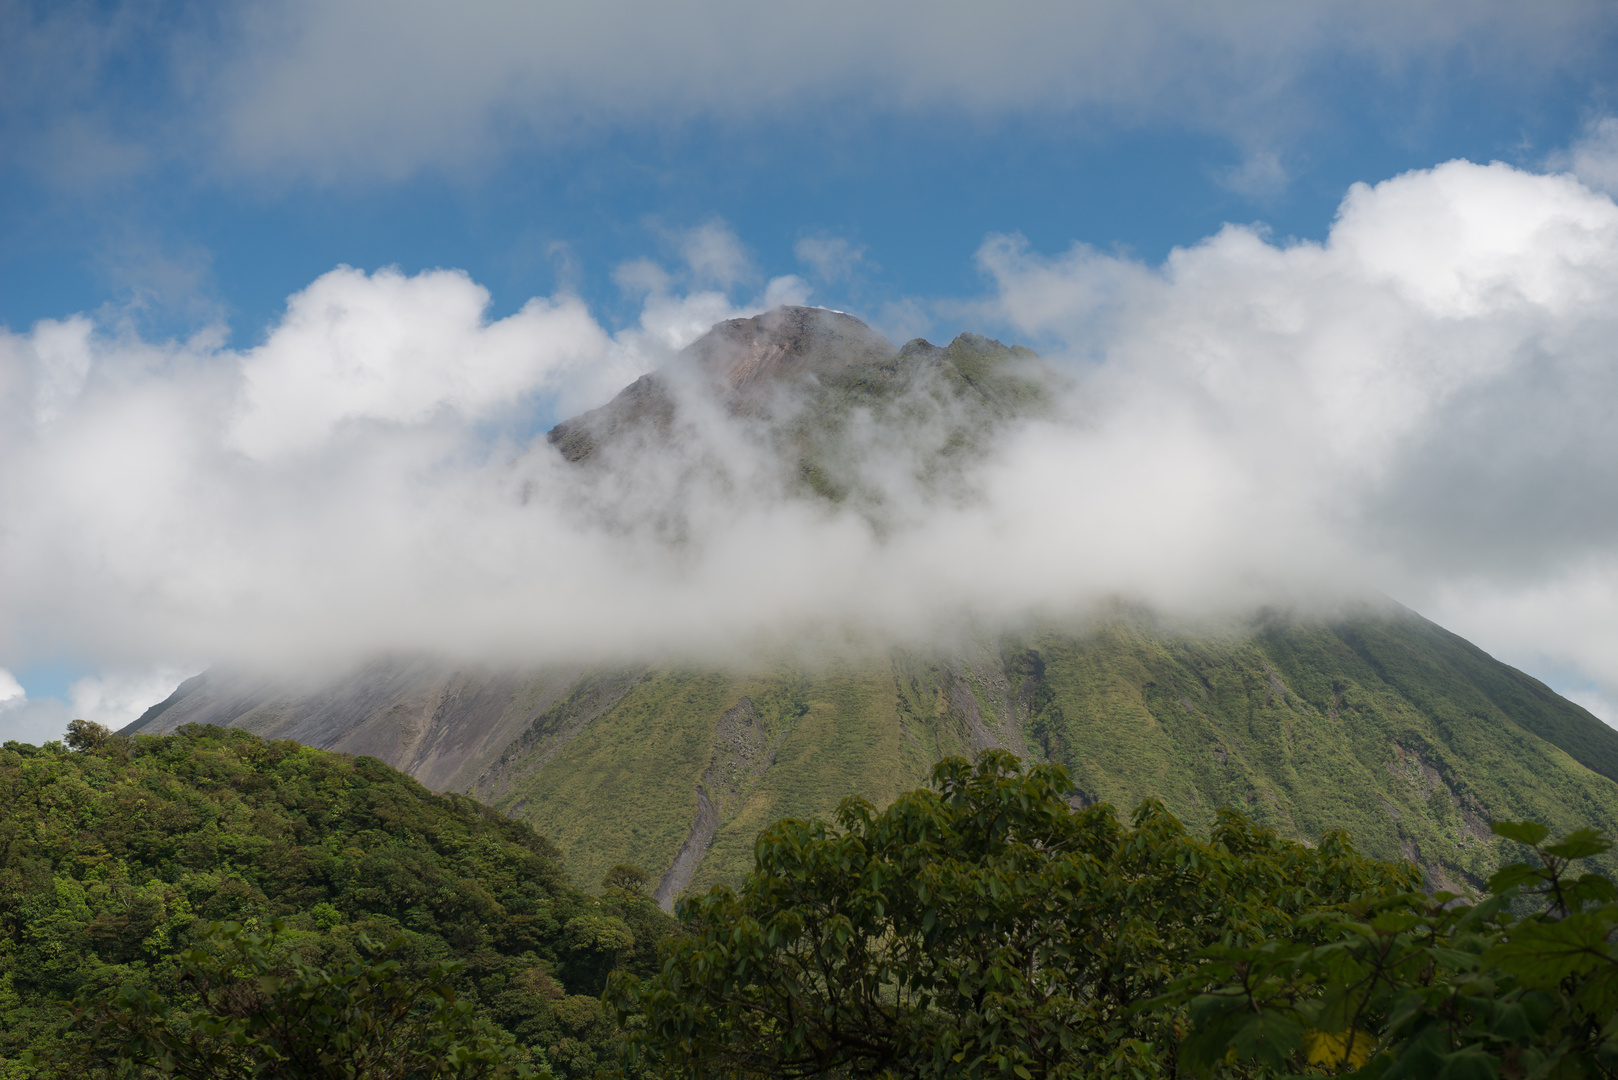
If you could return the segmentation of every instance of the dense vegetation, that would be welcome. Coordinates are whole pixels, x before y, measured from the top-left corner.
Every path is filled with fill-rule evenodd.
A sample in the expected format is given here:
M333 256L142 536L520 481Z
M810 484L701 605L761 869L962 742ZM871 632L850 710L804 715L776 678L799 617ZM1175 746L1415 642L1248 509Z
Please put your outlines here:
M757 867L738 892L723 886L680 905L685 933L669 938L666 964L654 978L615 972L606 995L635 1027L628 1048L639 1064L669 1077L814 1077L997 1078L1349 1075L1380 1080L1493 1080L1498 1077L1613 1077L1618 1073L1618 892L1603 875L1572 873L1573 862L1606 851L1608 842L1587 829L1550 845L1544 825L1508 822L1494 830L1539 861L1509 865L1490 881L1491 898L1474 906L1446 892L1423 893L1414 867L1363 858L1340 833L1310 845L1287 841L1226 809L1206 841L1191 835L1158 804L1143 804L1126 827L1106 805L1072 810L1066 770L1042 765L1024 773L1015 757L994 752L939 764L933 790L908 793L881 813L857 798L845 802L836 828L817 822L781 821L760 837Z
M1309 917L1306 939L1280 937L1252 944L1223 944L1202 953L1205 965L1181 978L1154 1006L1162 1010L1189 999L1191 1030L1178 1055L1182 1072L1205 1076L1235 1065L1250 1073L1297 1069L1386 1080L1493 1080L1498 1077L1618 1077L1618 888L1603 874L1573 872L1579 861L1610 850L1611 842L1588 829L1547 844L1548 831L1536 822L1497 823L1495 832L1531 850L1534 861L1507 865L1491 879L1489 899L1472 906L1447 893L1403 892L1318 911Z
M1180 1011L1140 1009L1194 965L1197 952L1215 943L1248 944L1300 934L1300 918L1324 906L1409 890L1419 880L1411 867L1362 858L1340 835L1328 835L1317 848L1289 842L1227 811L1206 841L1192 836L1158 804L1146 802L1124 826L1109 805L1073 810L1065 768L1046 765L1023 772L1012 755L987 751L974 766L956 757L937 766L934 789L909 792L881 813L858 798L844 803L837 829L818 822L784 821L767 830L758 843L758 865L739 893L722 886L681 906L686 933L670 940L668 964L651 980L620 972L608 992L625 1015L642 1018L636 1048L667 1071L684 1076L905 1076L918 1077L1170 1075L1179 1038Z
M615 1028L598 998L612 969L652 972L668 920L644 894L644 874L620 867L597 898L570 885L553 847L529 828L462 797L436 795L378 761L323 752L288 741L267 742L244 731L191 726L168 736L121 738L78 724L69 746L7 743L0 753L0 1077L29 1076L18 1058L29 1047L47 1059L84 1041L70 1002L112 998L123 985L178 1003L196 988L185 977L188 951L218 944L204 933L228 922L263 937L276 927L267 962L276 970L334 973L391 963L398 979L447 990L498 1035L511 1035L523 1058L565 1077L588 1076L614 1057ZM392 946L381 956L367 945Z
M1089 1077L1351 1075L1369 1080L1618 1077L1618 887L1574 865L1611 847L1591 829L1549 844L1544 824L1495 824L1496 846L1538 858L1494 873L1482 902L1432 889L1414 865L1363 857L1340 832L1306 845L1224 808L1204 839L1149 799L1123 824L1108 804L1079 805L1068 770L995 751L939 762L930 789L907 792L881 811L859 797L845 799L835 824L787 818L763 831L741 890L722 885L682 901L676 929L649 899L642 870L614 866L595 898L570 887L548 842L466 798L435 796L383 765L217 728L189 727L171 736L124 738L76 721L66 745L4 746L0 768L0 1076L210 1080L498 1080L503 1077L886 1077L1018 1080Z

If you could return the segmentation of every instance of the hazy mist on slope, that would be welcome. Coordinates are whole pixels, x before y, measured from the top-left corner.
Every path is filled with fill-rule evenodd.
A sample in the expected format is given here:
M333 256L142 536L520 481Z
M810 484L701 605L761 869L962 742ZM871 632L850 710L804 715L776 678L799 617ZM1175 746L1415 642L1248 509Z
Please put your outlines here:
M534 419L593 407L723 318L803 298L803 282L783 277L746 303L727 296L723 234L688 246L690 292L678 293L648 264L623 275L648 291L641 322L614 334L570 295L539 298L506 319L486 320L487 293L461 273L333 270L297 294L261 346L234 352L207 333L185 342L142 342L111 320L78 315L0 338L0 664L74 655L119 672L229 660L328 662L394 647L527 662L651 653L720 660L803 636L925 638L961 623L1070 615L1116 595L1196 618L1380 588L1512 660L1540 659L1618 700L1618 356L1618 207L1572 178L1456 162L1350 191L1326 243L1289 243L1234 225L1153 267L1079 247L1055 256L1031 252L1015 237L990 238L980 253L989 294L947 309L963 325L1038 347L1067 387L1055 414L1016 425L954 486L915 482L940 429L923 415L903 435L870 424L859 466L882 514L800 497L754 421L691 401L684 450L639 457L603 477L560 460Z

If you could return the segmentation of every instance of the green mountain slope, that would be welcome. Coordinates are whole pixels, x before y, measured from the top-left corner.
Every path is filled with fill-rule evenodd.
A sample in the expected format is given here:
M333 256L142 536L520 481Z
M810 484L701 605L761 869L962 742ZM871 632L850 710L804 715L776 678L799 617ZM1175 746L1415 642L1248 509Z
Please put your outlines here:
M740 673L649 669L621 681L621 693L584 728L569 728L567 705L545 712L469 790L554 838L586 874L624 860L664 873L663 897L740 876L751 866L751 837L776 817L827 816L845 794L858 793L879 805L920 782L938 757L993 746L1068 765L1076 781L1075 802L1107 801L1126 810L1155 797L1193 828L1206 829L1220 805L1233 805L1289 836L1311 839L1326 829L1347 828L1369 854L1418 862L1437 884L1475 889L1499 863L1488 820L1533 818L1564 830L1587 825L1618 832L1618 784L1599 771L1618 748L1618 734L1571 702L1408 611L1387 603L1316 621L1269 615L1245 627L1195 631L1160 625L1146 612L1120 611L1080 633L1049 628L990 642L970 653L923 655L895 650L860 663Z
M1046 632L1030 642L1043 663L1042 706L1032 717L1029 730L1053 758L1067 763L1088 796L1129 807L1143 797L1159 797L1188 822L1204 828L1218 805L1234 805L1286 834L1309 839L1328 827L1349 829L1368 852L1415 861L1438 883L1478 886L1498 863L1487 821L1530 817L1566 830L1583 824L1611 830L1618 822L1618 784L1596 770L1618 746L1618 734L1583 710L1410 612L1382 604L1328 620L1258 619L1245 633L1166 633L1145 616L1120 618L1079 638ZM1540 732L1563 735L1566 749Z

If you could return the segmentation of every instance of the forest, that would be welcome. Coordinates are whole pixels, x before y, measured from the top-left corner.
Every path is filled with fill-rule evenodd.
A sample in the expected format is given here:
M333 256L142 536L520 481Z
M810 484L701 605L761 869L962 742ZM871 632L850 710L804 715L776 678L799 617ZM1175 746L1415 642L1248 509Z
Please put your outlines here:
M929 784L881 808L850 797L832 821L781 819L759 835L752 873L682 900L671 920L648 898L644 870L618 865L588 891L567 878L561 853L529 828L461 796L436 795L383 764L219 728L188 726L170 735L122 737L77 721L63 743L0 749L0 1077L5 1077L715 1077L1169 1077L1173 1076L1558 1077L1618 1075L1618 888L1582 864L1611 845L1590 829L1552 840L1543 824L1495 822L1504 865L1476 897L1427 888L1416 866L1363 857L1342 832L1299 843L1225 809L1205 836L1194 835L1159 803L1142 802L1125 821L1107 804L1079 805L1065 767L1024 764L1003 750L940 761Z
M231 951L216 929L273 939L269 967L304 966L326 972L395 961L398 977L439 986L513 1043L513 1059L549 1067L557 1077L583 1077L616 1060L617 1028L599 999L610 971L651 972L671 921L645 894L643 874L628 866L610 874L594 896L569 883L555 848L528 828L461 796L437 795L375 759L340 755L215 727L189 727L166 737L121 737L77 723L66 744L5 744L0 764L0 1077L82 1073L86 1067L115 1069L117 1061L82 1061L87 1002L111 1003L125 986L185 1004L197 994L188 953L201 946L223 957ZM103 1035L91 1057L112 1049ZM27 1050L44 1064L21 1064Z

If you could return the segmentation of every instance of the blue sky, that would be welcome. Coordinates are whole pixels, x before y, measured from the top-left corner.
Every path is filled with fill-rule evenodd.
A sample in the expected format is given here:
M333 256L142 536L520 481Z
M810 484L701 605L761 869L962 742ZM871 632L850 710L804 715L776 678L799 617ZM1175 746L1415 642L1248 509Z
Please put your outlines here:
M286 146L253 129L253 110L290 109L289 124L340 105L318 99L278 103L279 79L303 78L339 98L344 58L291 47L264 27L277 14L285 34L341 34L309 4L260 5L8 4L8 99L0 264L0 317L8 326L134 300L160 333L222 317L243 344L274 320L288 296L333 265L464 268L493 291L496 312L567 284L610 313L616 263L657 251L657 231L725 220L771 274L798 271L791 248L803 235L842 235L865 247L875 265L858 286L822 298L855 306L904 296L948 298L979 289L971 255L988 233L1019 232L1047 252L1078 240L1155 259L1230 222L1264 221L1279 234L1321 238L1347 186L1456 158L1535 165L1609 110L1615 22L1599 5L1546 5L1529 14L1498 5L1413 5L1412 27L1374 4L1347 20L1349 6L1319 5L1314 25L1275 27L1274 5L1229 5L1230 17L1188 41L1173 31L1180 5L1142 5L1129 21L1101 3L1090 18L1057 15L1064 5L1015 4L1003 16L1012 29L985 49L987 68L898 96L879 70L862 71L856 55L845 88L800 73L758 105L747 81L770 75L767 62L675 104L661 100L674 86L703 79L707 54L672 60L650 85L606 88L554 122L546 86L454 90L478 57L453 58L441 69L449 113L411 130L413 101L366 100L338 122ZM1020 72L1018 49L1039 34L1089 36L1125 20L1122 64L1187 68L1146 79L1110 72L1086 95L1064 85L1062 66L1092 64L1108 44L1075 42ZM972 29L951 5L894 5L896 17L942 21L946 40L920 54L970 52ZM353 63L402 81L430 26ZM795 18L766 18L740 37L792 50ZM724 4L689 4L691 34L724 34L731 13ZM547 33L546 20L504 19L496 2L478 33ZM973 99L973 84L1027 76L1024 92ZM368 126L407 147L366 157ZM655 43L608 40L580 45L629 54ZM353 21L383 20L385 7L347 2ZM804 20L846 17L830 5L801 9ZM901 30L877 20L849 32L875 36ZM1243 182L1242 167L1256 160L1276 166ZM847 47L835 33L807 47ZM490 62L524 65L502 51Z
M1251 226L1278 251L1294 240L1325 243L1349 191L1459 158L1541 176L1574 170L1595 199L1612 177L1602 122L1618 112L1618 14L1606 4L1078 4L822 3L779 8L726 2L592 5L271 0L256 4L6 3L0 17L0 318L18 355L44 356L38 326L83 313L108 370L139 352L175 365L180 343L208 338L187 363L235 364L283 327L289 299L337 268L461 271L489 293L486 321L514 315L534 297L575 299L613 345L614 367L572 390L535 393L524 421L498 420L506 437L540 428L662 355L649 345L647 268L690 313L747 311L789 274L811 302L856 312L894 337L974 329L1076 355L1100 349L1061 318L1025 319L1009 285L1091 250L1121 279L1213 238L1227 222ZM1417 550L1428 541L1392 542L1355 562L1357 573L1438 615L1605 710L1618 677L1554 641L1540 649L1501 628L1528 597L1568 587L1571 562L1550 573L1541 548L1479 554L1477 568L1435 584ZM125 710L209 658L185 635L145 647L138 629L101 633L73 621L36 633L20 604L4 613L0 657L32 702L65 701L77 680ZM1597 605L1583 617L1598 636L1613 633L1618 613ZM1022 238L1015 266L988 256L1001 236ZM1605 559L1600 520L1578 557ZM65 597L85 572L64 566L57 594ZM35 442L9 447L16 476ZM706 262L692 254L700 236L720 245ZM41 705L30 715L55 724L62 710ZM1390 535L1415 526L1358 523ZM692 301L711 292L730 308Z

